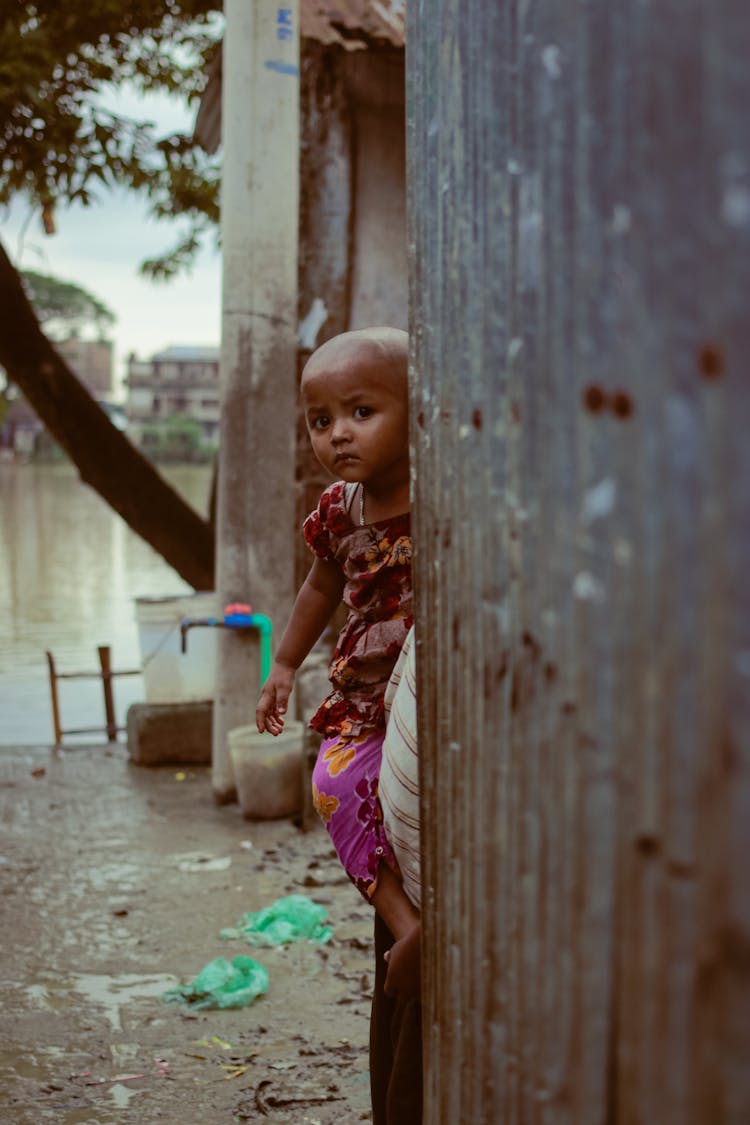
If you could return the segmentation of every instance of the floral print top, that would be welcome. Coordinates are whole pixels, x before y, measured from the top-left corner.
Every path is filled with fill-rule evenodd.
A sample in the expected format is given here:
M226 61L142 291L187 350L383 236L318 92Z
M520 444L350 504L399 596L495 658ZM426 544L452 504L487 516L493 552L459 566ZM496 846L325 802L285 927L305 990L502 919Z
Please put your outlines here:
M318 557L339 563L345 576L343 599L349 611L328 671L332 689L309 724L323 735L342 734L353 736L384 727L383 698L388 681L412 621L412 548L409 513L363 526L354 524L347 506L347 490L344 482L337 482L323 492L317 509L304 521L303 532L306 543Z

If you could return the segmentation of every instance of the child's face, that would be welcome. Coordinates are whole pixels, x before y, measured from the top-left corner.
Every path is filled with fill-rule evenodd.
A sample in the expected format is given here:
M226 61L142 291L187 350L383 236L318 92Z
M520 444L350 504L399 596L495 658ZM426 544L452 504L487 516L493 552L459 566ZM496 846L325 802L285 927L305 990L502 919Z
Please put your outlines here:
M350 482L360 482L382 490L402 485L409 478L408 427L408 396L406 382L373 345L328 349L319 356L313 355L304 369L301 390L307 424L314 452L323 466L336 478Z

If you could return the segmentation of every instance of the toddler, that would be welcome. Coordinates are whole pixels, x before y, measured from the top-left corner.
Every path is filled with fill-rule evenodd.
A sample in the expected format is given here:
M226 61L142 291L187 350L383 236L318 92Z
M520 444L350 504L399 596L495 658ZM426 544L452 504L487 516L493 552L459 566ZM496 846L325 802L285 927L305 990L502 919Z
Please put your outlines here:
M304 521L303 536L316 557L299 593L256 710L257 730L280 734L296 672L343 598L349 612L328 671L332 689L310 722L324 736L313 776L313 798L347 874L374 906L396 939L408 936L420 918L402 889L395 857L384 832L378 797L378 783L385 724L382 698L412 620L409 454L408 443L407 333L389 327L346 332L324 343L309 359L302 373L301 392L309 435L318 461L339 480L324 491L317 509Z

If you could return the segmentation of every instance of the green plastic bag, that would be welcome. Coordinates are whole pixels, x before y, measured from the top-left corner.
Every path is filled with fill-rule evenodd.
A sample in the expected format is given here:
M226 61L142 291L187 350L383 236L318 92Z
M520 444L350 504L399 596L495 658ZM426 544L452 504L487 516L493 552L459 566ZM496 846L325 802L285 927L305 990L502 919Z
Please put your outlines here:
M264 966L245 956L237 956L230 962L223 956L207 963L191 983L171 990L163 995L167 1002L183 1003L195 1009L214 1008L234 1008L247 1006L268 990L269 978Z
M225 928L219 934L224 939L242 938L253 946L276 946L306 940L321 943L329 941L332 934L331 927L323 925L327 915L326 909L303 895L291 895L277 900L257 913L248 913L242 916L235 927Z

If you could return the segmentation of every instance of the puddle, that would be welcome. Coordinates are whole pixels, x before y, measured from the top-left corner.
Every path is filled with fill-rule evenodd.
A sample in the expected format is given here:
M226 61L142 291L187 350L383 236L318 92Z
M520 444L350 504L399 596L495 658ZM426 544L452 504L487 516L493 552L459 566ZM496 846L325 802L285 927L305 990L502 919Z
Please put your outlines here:
M70 1067L70 1053L59 1047L49 1046L44 1048L36 1047L32 1050L25 1048L14 1051L0 1051L0 1086L4 1093L13 1093L12 1104L14 1114L13 1118L3 1117L2 1122L16 1121L18 1125L41 1125L46 1122L62 1125L114 1125L123 1119L115 1110L122 1108L125 1103L117 1100L111 1108L92 1105L70 1104L79 1102L87 1094L67 1077ZM37 1102L39 1085L50 1083L42 1105Z
M84 996L89 1001L101 1007L114 1030L122 1030L122 1008L134 1000L144 998L159 998L165 992L179 983L175 976L168 974L152 974L148 975L124 974L116 977L91 974L81 974L70 978L73 991Z
M131 1100L139 1095L142 1091L136 1089L132 1089L121 1083L114 1083L109 1090L109 1095L114 1104L117 1109L123 1109L127 1108Z
M164 1071L150 1062L143 1069L137 1061L143 1052L138 1043L110 1044L112 1060L116 1067L125 1062L132 1063L124 1070L136 1072L126 1080L121 1071L115 1078L108 1078L106 1065L95 1070L79 1069L91 1064L73 1058L71 1051L56 1046L0 1052L0 1088L10 1091L12 1082L19 1079L32 1083L33 1097L38 1098L38 1088L42 1085L46 1105L23 1104L26 1093L16 1094L13 1104L20 1115L12 1119L20 1125L40 1125L44 1122L54 1121L54 1125L107 1125L123 1121L120 1112L128 1108L132 1100L145 1091L143 1086L132 1088L129 1083L134 1079L151 1079L155 1076L163 1076ZM165 977L158 980L159 991L172 980ZM145 986L155 987L157 978L152 978ZM30 1110L34 1116L26 1116L25 1110Z
M22 1054L18 1051L0 1051L0 1073L6 1074L10 1072L18 1077L43 1081L49 1077L50 1067L50 1061L60 1059L64 1054L61 1048L52 1047L43 1049L37 1048L32 1051L26 1051Z
M102 1008L113 1029L117 1031L122 1030L122 1009L129 1003L140 998L159 998L165 992L179 983L177 977L170 974L125 974L118 976L110 976L90 974L77 974L60 981L36 983L26 987L26 994L39 1006L59 1010L81 1004L80 997L84 997L84 1001Z
M26 992L29 998L33 1001L35 1006L60 1011L67 1009L75 1005L75 1000L71 995L73 987L71 981L37 982L26 987Z
M86 882L91 885L85 888L85 894L90 893L90 889L97 890L105 890L112 884L116 884L121 892L131 891L137 883L139 879L143 879L143 869L132 863L120 862L113 862L93 866L85 871L84 875Z
M106 1110L96 1107L82 1107L65 1112L58 1120L58 1125L107 1125L121 1120L113 1116Z
M135 1065L135 1060L140 1056L142 1049L139 1043L126 1042L124 1043L110 1043L109 1048L110 1054L114 1065L119 1069L125 1070Z
M226 870L231 864L231 857L227 856L215 857L203 853L198 852L179 855L174 857L178 870L185 873L194 873L204 871L217 871Z

